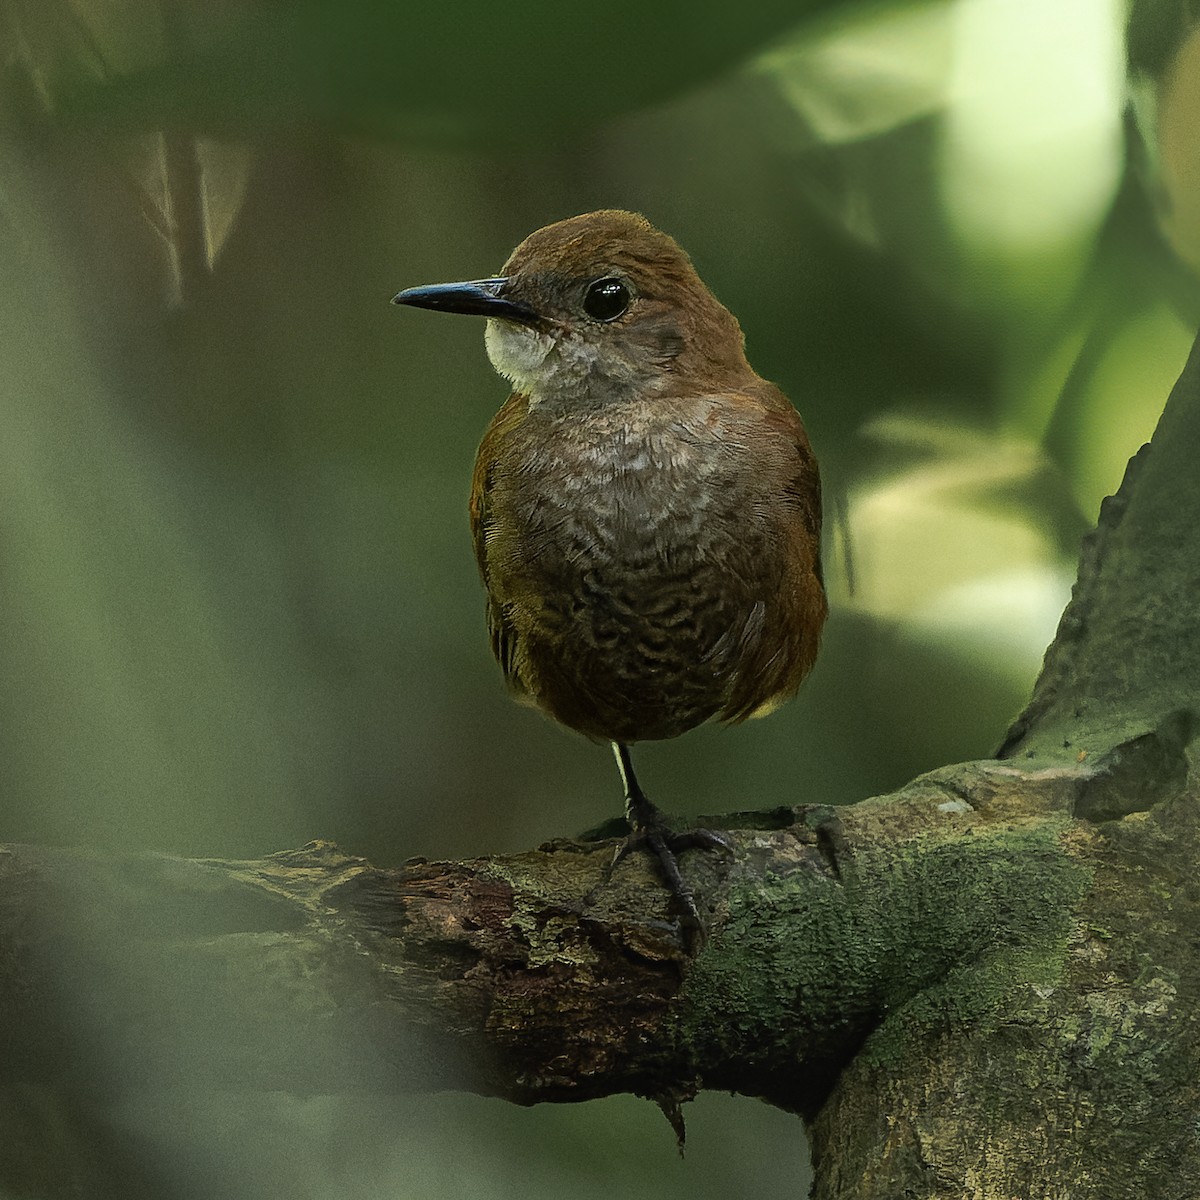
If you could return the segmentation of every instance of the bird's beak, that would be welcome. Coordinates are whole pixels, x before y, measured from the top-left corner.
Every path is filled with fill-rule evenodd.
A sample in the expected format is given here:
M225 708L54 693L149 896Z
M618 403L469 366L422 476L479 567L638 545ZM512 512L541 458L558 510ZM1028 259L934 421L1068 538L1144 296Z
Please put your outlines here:
M539 321L538 314L524 303L504 297L504 292L509 282L505 276L474 281L420 286L407 289L394 296L391 303L449 312L484 316L526 325L536 325Z

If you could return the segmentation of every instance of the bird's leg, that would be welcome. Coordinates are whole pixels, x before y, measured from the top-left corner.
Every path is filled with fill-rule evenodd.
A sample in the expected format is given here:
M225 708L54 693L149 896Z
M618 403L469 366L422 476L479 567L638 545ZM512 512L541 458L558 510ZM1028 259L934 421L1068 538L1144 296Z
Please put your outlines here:
M656 855L668 887L678 899L690 917L698 922L700 918L692 891L682 877L676 855L686 849L699 848L730 850L730 844L720 834L704 829L675 831L670 828L664 815L646 796L636 778L628 744L613 741L613 749L624 788L626 817L631 832L618 848L612 863L613 868L634 849L646 848Z

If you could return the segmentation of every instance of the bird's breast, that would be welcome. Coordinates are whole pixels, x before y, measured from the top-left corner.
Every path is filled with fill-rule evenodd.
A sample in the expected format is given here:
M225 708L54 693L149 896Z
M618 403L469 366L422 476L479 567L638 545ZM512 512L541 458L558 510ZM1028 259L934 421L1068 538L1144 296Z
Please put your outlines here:
M786 491L763 474L771 460L712 403L694 403L685 412L636 409L556 418L533 411L502 447L491 467L484 572L493 612L509 625L516 645L513 667L518 685L565 724L597 736L626 740L673 736L727 709L743 663L754 657L770 614L778 611L786 573L780 529L788 519Z
M744 507L755 481L739 478L736 452L703 420L663 422L644 417L616 423L613 419L570 422L541 438L533 428L527 447L517 449L517 472L509 477L503 507L513 512L512 541L505 547L519 563L521 572L543 579L555 591L596 582L599 577L614 600L626 592L630 601L690 586L701 565L732 550L734 525L742 536L751 536L755 512Z

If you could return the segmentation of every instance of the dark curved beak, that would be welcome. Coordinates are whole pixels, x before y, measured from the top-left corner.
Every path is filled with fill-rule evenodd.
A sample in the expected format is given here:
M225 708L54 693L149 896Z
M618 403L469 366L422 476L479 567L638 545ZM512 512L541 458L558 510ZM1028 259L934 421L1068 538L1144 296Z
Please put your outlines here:
M538 314L521 302L506 298L503 293L509 282L507 278L497 277L482 280L421 286L407 289L394 296L391 303L449 312L490 317L527 325L538 324Z

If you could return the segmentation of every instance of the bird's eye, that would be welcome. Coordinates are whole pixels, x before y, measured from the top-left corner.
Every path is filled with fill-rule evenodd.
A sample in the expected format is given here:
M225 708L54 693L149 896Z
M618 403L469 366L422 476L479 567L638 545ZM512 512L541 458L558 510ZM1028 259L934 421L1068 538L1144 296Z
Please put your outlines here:
M627 310L632 298L629 288L621 279L614 277L605 277L594 281L588 286L583 303L584 310L592 318L601 322L610 322L618 318Z

